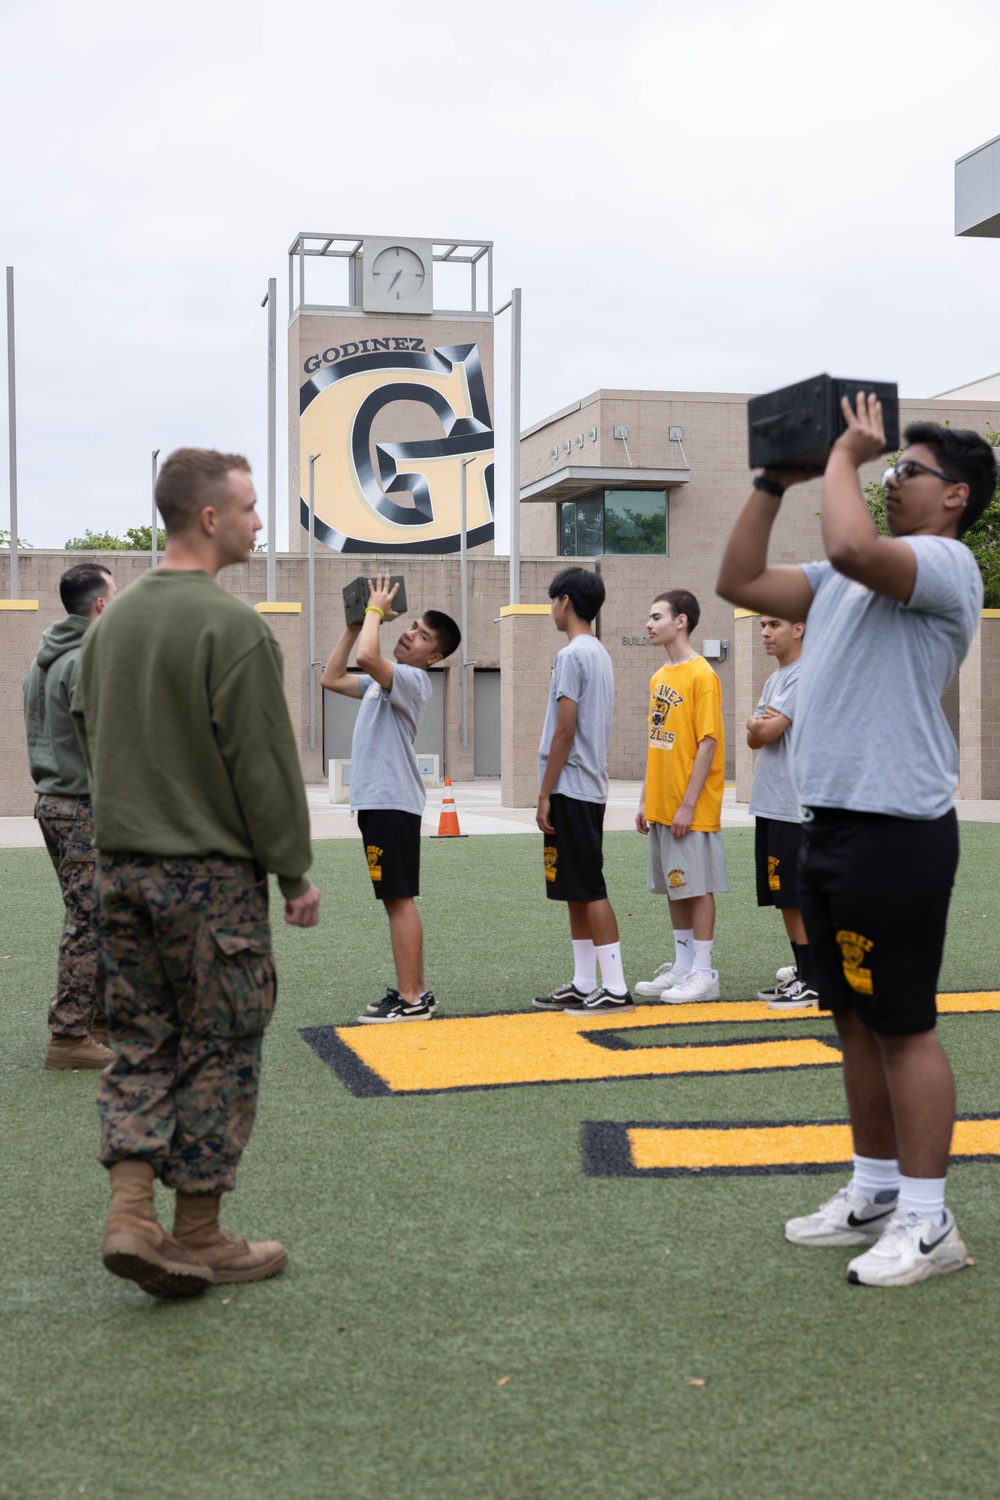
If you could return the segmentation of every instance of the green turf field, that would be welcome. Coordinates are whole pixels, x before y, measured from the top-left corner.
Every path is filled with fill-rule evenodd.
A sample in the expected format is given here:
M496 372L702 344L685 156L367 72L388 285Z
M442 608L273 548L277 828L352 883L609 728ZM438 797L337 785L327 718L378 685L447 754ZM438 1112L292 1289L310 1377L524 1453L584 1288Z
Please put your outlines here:
M955 1166L948 1197L977 1266L912 1288L880 1291L846 1284L847 1250L797 1250L782 1240L783 1218L813 1209L842 1179L777 1171L750 1176L604 1177L584 1174L581 1133L592 1122L814 1121L844 1118L836 1067L358 1096L303 1042L298 1029L349 1023L392 976L384 917L371 898L361 848L353 841L318 844L315 876L325 899L321 928L307 933L276 924L280 1003L266 1043L260 1115L227 1220L244 1234L282 1237L292 1253L288 1271L265 1285L213 1289L193 1302L157 1303L103 1271L99 1254L107 1181L96 1161L95 1075L43 1073L40 1066L62 907L44 851L0 851L4 928L0 967L3 1312L0 1357L0 1496L21 1500L431 1500L719 1500L835 1500L852 1495L989 1498L998 1495L1000 1260L1000 1163ZM428 973L444 1015L515 1011L568 975L565 912L543 898L537 838L494 836L423 846ZM1000 989L996 891L1000 828L967 824L942 990ZM777 914L758 914L752 896L752 831L726 833L733 893L720 899L716 954L725 998L746 999L789 958ZM634 834L606 836L609 889L622 926L627 976L641 979L668 953L664 904L644 894L644 846ZM999 1114L1000 1014L947 1016L941 1031L956 1067L961 1114ZM814 1015L762 1025L636 1027L622 1048L832 1035Z

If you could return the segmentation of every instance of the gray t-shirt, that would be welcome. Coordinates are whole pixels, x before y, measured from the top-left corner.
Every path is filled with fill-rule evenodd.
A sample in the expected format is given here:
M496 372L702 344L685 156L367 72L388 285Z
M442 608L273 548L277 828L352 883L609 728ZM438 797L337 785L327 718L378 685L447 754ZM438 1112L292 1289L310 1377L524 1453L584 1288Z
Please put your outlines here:
M930 820L949 812L958 778L958 752L939 699L967 653L980 619L984 591L977 563L965 544L950 538L921 536L905 539L916 555L917 569L913 593L905 604L880 595L835 571L829 562L812 562L802 568L814 593L804 643L792 769L803 806L830 807Z
M424 669L398 664L394 665L391 688L385 691L369 674L359 674L358 681L363 694L352 740L350 804L352 810L394 809L421 815L426 804L426 792L417 767L414 741L421 714L432 693L431 677Z
M792 721L778 740L760 747L756 755L749 807L750 813L775 820L796 823L800 822L800 804L791 771L790 758L795 724L797 691L802 664L800 658L778 668L766 681L754 714L759 717L769 707Z
M577 703L576 732L569 756L553 787L554 792L582 801L606 804L609 793L607 757L612 725L614 700L613 666L608 652L593 635L582 634L573 638L556 656L551 678L548 703L539 749L539 786L543 780L556 723L558 699L565 696Z

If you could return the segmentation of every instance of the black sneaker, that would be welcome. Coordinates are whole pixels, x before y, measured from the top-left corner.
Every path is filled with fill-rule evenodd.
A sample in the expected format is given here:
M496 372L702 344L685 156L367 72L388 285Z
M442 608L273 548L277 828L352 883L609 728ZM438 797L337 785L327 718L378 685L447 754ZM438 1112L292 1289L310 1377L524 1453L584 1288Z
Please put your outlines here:
M541 1009L562 1012L571 1003L582 1003L586 998L586 994L576 989L575 985L571 982L555 989L551 994L541 997L536 997L532 1003L534 1007Z
M594 990L577 1004L564 1007L564 1013L588 1015L627 1011L632 1011L636 1008L631 995L628 991L622 996L615 995L603 986Z
M390 989L384 999L376 1005L370 1005L364 1014L358 1017L360 1023L386 1023L390 1022L432 1019L436 1006L436 1000L431 992L424 992L417 1003L410 1004L401 999L397 991Z
M382 1018L385 1013L385 1008L388 1003L395 1004L400 1000L399 992L394 988L389 987L384 998L378 1002L373 1002L366 1007L365 1015L370 1018ZM437 1001L431 992L426 992L422 998L429 1006L432 1012L436 1009Z
M803 981L798 979L785 986L778 986L773 997L767 1000L768 1008L776 1010L790 1010L809 1007L817 1007L819 1003L818 991Z

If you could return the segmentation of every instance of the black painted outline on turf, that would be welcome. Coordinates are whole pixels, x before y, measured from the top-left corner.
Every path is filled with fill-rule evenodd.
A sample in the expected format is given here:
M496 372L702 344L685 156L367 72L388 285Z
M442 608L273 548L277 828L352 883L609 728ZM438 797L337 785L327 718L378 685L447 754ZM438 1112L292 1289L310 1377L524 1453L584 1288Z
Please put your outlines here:
M364 1064L353 1050L339 1038L332 1026L299 1028L299 1034L320 1059L340 1078L350 1092L357 1097L383 1097L392 1095L394 1091L389 1086L378 1074Z
M312 1049L356 1097L414 1097L519 1088L611 1083L673 1078L710 1077L743 1077L776 1071L789 1072L839 1065L841 1059L839 1049L833 1046L829 1035L796 1036L796 1041L815 1040L827 1046L832 1054L829 1062L818 1062L777 1068L769 1067L727 1070L709 1074L703 1069L668 1073L630 1074L620 1078L613 1075L596 1078L553 1078L537 1080L520 1080L507 1083L460 1085L415 1089L393 1089L377 1072L361 1061L351 1047L335 1033L342 1028L325 1027L299 1028L299 1033ZM618 1046L605 1040L614 1036L612 1031L593 1033L580 1031L580 1036L612 1051L642 1050ZM749 1045L747 1038L734 1041L701 1043L701 1047L725 1048ZM523 1012L503 1012L487 1014L523 1014Z
M727 1176L810 1175L845 1171L852 1165L849 1157L839 1162L807 1163L780 1163L750 1166L664 1167L640 1168L632 1162L627 1133L630 1129L713 1130L737 1130L849 1125L847 1118L814 1120L778 1120L772 1119L750 1121L585 1121L580 1128L584 1175L592 1177L671 1178L693 1178ZM949 1159L949 1165L1000 1162L1000 1154L952 1154ZM956 1115L958 1121L996 1120L998 1116L993 1112Z

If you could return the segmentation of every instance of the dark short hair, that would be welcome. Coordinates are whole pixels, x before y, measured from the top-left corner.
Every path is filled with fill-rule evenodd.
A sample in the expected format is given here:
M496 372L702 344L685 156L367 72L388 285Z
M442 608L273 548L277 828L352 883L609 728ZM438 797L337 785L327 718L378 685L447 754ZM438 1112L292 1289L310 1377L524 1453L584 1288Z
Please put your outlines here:
M97 599L107 596L112 576L109 569L99 564L91 563L81 563L72 567L62 574L59 581L59 589L62 605L68 614L89 616Z
M427 609L421 617L435 636L443 658L446 658L459 648L462 639L459 627L451 617L440 611Z
M550 599L556 599L567 595L575 612L580 619L592 622L605 601L606 591L603 579L596 573L580 567L571 567L560 572L551 582L548 593Z
M903 434L905 446L922 445L931 449L941 469L969 487L969 499L957 525L959 536L977 522L996 491L997 481L996 452L987 440L971 429L956 429L927 421L918 421L907 426Z
M191 448L181 448L172 453L162 466L157 479L155 493L156 503L168 535L181 534L193 528L201 509L210 504L219 505L224 498L231 470L250 472L250 465L244 456Z
M682 614L686 615L688 635L697 628L700 618L700 605L696 597L689 591L682 589L673 589L657 595L653 602L665 602L669 605L672 615L675 619Z

